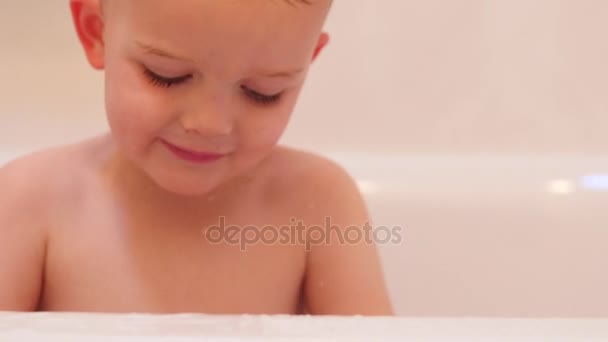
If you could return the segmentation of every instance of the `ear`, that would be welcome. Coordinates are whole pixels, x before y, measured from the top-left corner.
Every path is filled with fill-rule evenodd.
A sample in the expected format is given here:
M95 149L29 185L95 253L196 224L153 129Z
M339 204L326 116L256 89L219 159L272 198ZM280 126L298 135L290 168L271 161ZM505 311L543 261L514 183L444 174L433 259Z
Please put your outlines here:
M329 42L329 36L327 33L323 32L320 36L313 54L313 61L316 60L316 59Z
M70 6L74 23L78 36L87 58L92 67L96 69L104 69L104 49L103 30L104 22L102 12L100 7L99 0L70 0Z

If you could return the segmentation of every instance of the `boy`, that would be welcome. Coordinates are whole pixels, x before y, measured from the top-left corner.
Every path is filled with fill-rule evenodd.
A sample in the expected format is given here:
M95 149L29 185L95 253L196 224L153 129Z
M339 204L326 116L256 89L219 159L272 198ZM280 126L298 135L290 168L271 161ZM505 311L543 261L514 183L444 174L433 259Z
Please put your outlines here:
M222 230L208 230L223 224L239 227L291 227L297 222L307 232L308 227L325 225L330 217L334 235L342 234L346 227L358 226L362 232L369 220L363 200L349 176L339 167L321 157L278 146L310 66L329 40L322 30L331 0L70 0L76 30L90 65L105 72L107 115L111 133L72 145L39 152L19 159L0 169L0 310L45 311L242 314L293 314L300 313L346 315L392 315L376 250L368 240L342 244L337 235L324 244L291 239L253 242L245 248L231 243Z

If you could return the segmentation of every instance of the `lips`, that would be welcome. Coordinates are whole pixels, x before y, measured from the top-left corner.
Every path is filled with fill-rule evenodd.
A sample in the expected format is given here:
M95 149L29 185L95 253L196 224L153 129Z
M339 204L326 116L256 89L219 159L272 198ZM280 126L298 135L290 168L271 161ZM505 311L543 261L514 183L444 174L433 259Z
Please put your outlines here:
M198 163L209 163L220 159L226 156L225 154L220 154L208 152L195 151L185 148L174 145L164 140L161 140L163 144L167 147L167 149L180 159L191 162Z

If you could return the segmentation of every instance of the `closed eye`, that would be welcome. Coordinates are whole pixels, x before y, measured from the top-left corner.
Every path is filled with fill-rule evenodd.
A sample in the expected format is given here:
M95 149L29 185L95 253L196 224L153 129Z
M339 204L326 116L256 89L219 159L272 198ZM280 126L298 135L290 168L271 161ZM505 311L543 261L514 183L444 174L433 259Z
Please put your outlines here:
M275 94L271 95L262 94L253 90L250 89L245 86L241 86L241 88L250 99L259 104L265 105L269 105L277 103L281 98L282 94L282 93Z
M157 74L146 68L145 67L144 72L146 77L152 85L164 88L169 88L175 85L178 85L190 79L193 76L189 75L174 77L165 77Z

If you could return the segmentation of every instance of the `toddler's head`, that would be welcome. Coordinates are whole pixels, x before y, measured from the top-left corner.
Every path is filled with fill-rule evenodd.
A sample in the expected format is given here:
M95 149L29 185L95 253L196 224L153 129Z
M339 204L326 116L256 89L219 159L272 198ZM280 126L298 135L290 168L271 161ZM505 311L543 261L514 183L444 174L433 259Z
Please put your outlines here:
M106 90L106 111L113 136L124 156L166 190L189 195L206 193L228 180L253 168L271 152L285 129L306 77L310 64L326 44L329 37L321 31L330 6L329 0L71 0L72 10L78 34L90 63L95 68L105 70Z

